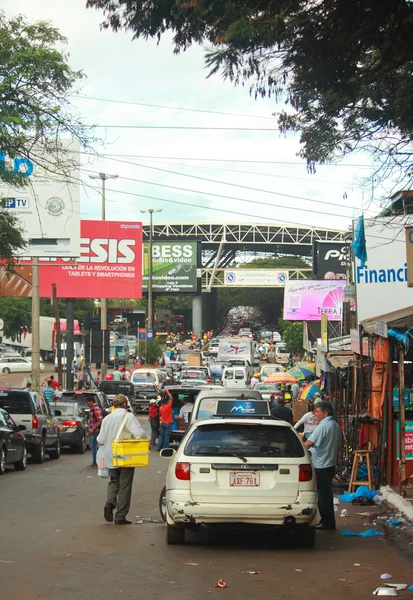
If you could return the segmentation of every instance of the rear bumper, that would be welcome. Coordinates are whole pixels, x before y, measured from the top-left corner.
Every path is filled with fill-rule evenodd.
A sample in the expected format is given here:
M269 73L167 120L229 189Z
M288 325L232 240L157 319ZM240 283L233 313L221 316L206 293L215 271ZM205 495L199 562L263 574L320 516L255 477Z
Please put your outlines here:
M30 432L24 431L24 436L26 440L27 444L28 450L33 447L39 445L41 440L41 435Z
M294 517L296 525L310 525L315 520L317 508L317 492L307 493L297 499L296 503L289 505L273 503L269 504L252 503L248 504L225 503L195 503L187 492L185 497L178 492L167 490L167 509L169 518L176 524L243 523L283 526L287 517Z

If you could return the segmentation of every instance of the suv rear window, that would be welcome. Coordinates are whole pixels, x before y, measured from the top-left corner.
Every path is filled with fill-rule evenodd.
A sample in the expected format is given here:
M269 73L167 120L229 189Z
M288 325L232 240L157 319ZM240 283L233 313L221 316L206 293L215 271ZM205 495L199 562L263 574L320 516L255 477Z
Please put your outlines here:
M247 457L300 458L304 456L304 449L296 434L290 429L285 427L261 424L254 425L225 423L210 425L202 425L196 428L186 445L185 454L189 456L212 455L231 456L232 453Z
M81 393L83 394L69 393L71 392L67 393L63 393L62 396L61 401L64 402L77 402L82 404L86 404L86 399L92 399L99 404L98 397L96 394L87 394Z
M11 392L0 390L0 407L6 411L11 414L33 414L33 404L28 394L10 391Z
M129 382L123 381L104 381L99 385L100 391L110 395L122 393L126 395L130 395L134 393L133 385Z
M150 373L134 373L133 378L133 382L136 383L156 383L156 378L154 374Z

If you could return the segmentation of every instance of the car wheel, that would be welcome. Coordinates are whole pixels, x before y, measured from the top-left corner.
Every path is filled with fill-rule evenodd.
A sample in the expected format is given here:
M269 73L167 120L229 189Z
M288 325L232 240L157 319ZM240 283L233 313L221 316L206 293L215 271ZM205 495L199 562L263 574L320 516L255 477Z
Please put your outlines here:
M301 529L301 527L296 530L297 542L301 547L310 548L314 547L316 536L316 531L315 527L303 526Z
M10 374L11 372L9 368L5 367L6 368L3 368L2 372L5 374Z
M27 465L27 448L25 445L23 448L23 453L22 457L18 462L14 463L14 466L15 470L19 470L23 471L26 469Z
M159 499L159 509L162 520L166 523L166 512L167 508L166 501L166 486L164 486L161 491Z
M0 450L0 475L2 475L5 473L6 467L6 453L4 448L3 446Z
M185 544L185 528L182 527L172 526L167 523L165 525L166 544L171 545L180 545Z
M42 437L39 444L34 447L31 453L32 458L34 462L38 464L42 464L44 462L45 454L45 444L44 437Z
M61 443L60 436L58 436L57 439L55 447L48 450L49 457L52 459L59 459L61 454Z
M79 454L84 454L86 449L86 440L84 435L80 444L79 444L75 447L75 451Z

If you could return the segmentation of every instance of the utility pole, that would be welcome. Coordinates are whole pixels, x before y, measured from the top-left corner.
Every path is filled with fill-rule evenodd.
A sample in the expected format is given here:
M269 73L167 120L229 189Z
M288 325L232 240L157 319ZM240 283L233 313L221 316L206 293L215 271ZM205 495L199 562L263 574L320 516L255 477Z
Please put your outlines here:
M33 390L40 391L40 300L39 277L39 260L37 257L33 257L32 262L32 376L31 374Z
M150 226L149 231L149 240L148 257L149 261L148 266L148 314L147 316L148 320L148 324L147 329L153 329L153 293L152 288L153 266L152 253L153 231L153 213L157 213L162 211L162 209L148 209L146 210L141 210L140 213L149 213Z
M101 375L102 381L107 373L107 365L104 361L105 351L105 331L108 329L107 324L107 298L101 298L101 319L102 341L102 358L103 360L101 364ZM102 207L101 211L102 215L102 221L106 221L106 210L105 205L106 199L105 195L106 189L105 184L106 180L110 179L114 179L118 178L118 175L110 175L102 172L97 175L88 175L92 179L100 179L102 184L101 191L101 195Z

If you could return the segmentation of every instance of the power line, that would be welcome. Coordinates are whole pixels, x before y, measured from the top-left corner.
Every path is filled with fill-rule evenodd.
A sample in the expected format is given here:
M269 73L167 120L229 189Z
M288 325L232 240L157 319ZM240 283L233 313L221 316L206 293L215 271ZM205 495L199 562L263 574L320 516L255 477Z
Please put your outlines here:
M207 114L211 114L227 116L270 120L274 120L274 117L263 116L234 113L207 110L205 109L195 109L180 107L137 102L94 97L81 95L77 95L74 97L90 100L131 105L146 107L174 110Z
M145 129L174 130L189 130L222 131L252 131L256 132L281 131L277 128L257 128L235 127L215 127L193 126L169 126L147 125L108 125L96 124L92 126L95 128L108 128L131 129Z
M199 158L189 157L171 157L159 156L137 155L125 154L105 153L98 156L105 157L120 157L127 158L150 159L179 160L211 162L237 162L241 163L264 164L286 165L301 166L305 166L305 163L301 162L283 161L264 161L258 160L236 159ZM372 168L372 165L358 164L360 165L352 164L336 163L338 164L324 164L320 166L338 167L367 168ZM87 155L91 153L83 153Z
M330 207L334 206L348 209L357 209L358 207L332 203L300 196L282 193L238 184L234 184L229 182L216 180L195 175L187 174L142 164L128 161L124 161L112 158L113 161L167 173L184 177L187 177L203 181L210 183L214 183L261 193L266 193L272 195L284 197L297 200L301 200L326 205ZM195 193L203 193L209 195L215 195L208 192L188 189L145 181L132 179L134 181L141 183L148 183L152 185L158 185L164 187L170 187L173 189L178 189ZM237 199L229 196L223 196L217 195L217 196L230 199ZM311 212L316 212L320 214L326 214L319 211L312 211L308 209ZM262 203L271 206L277 207L277 205ZM278 205L279 208L290 208L282 206ZM292 208L295 210L306 210L304 209ZM347 218L349 217L342 215L335 215ZM239 201L250 201L243 199Z

